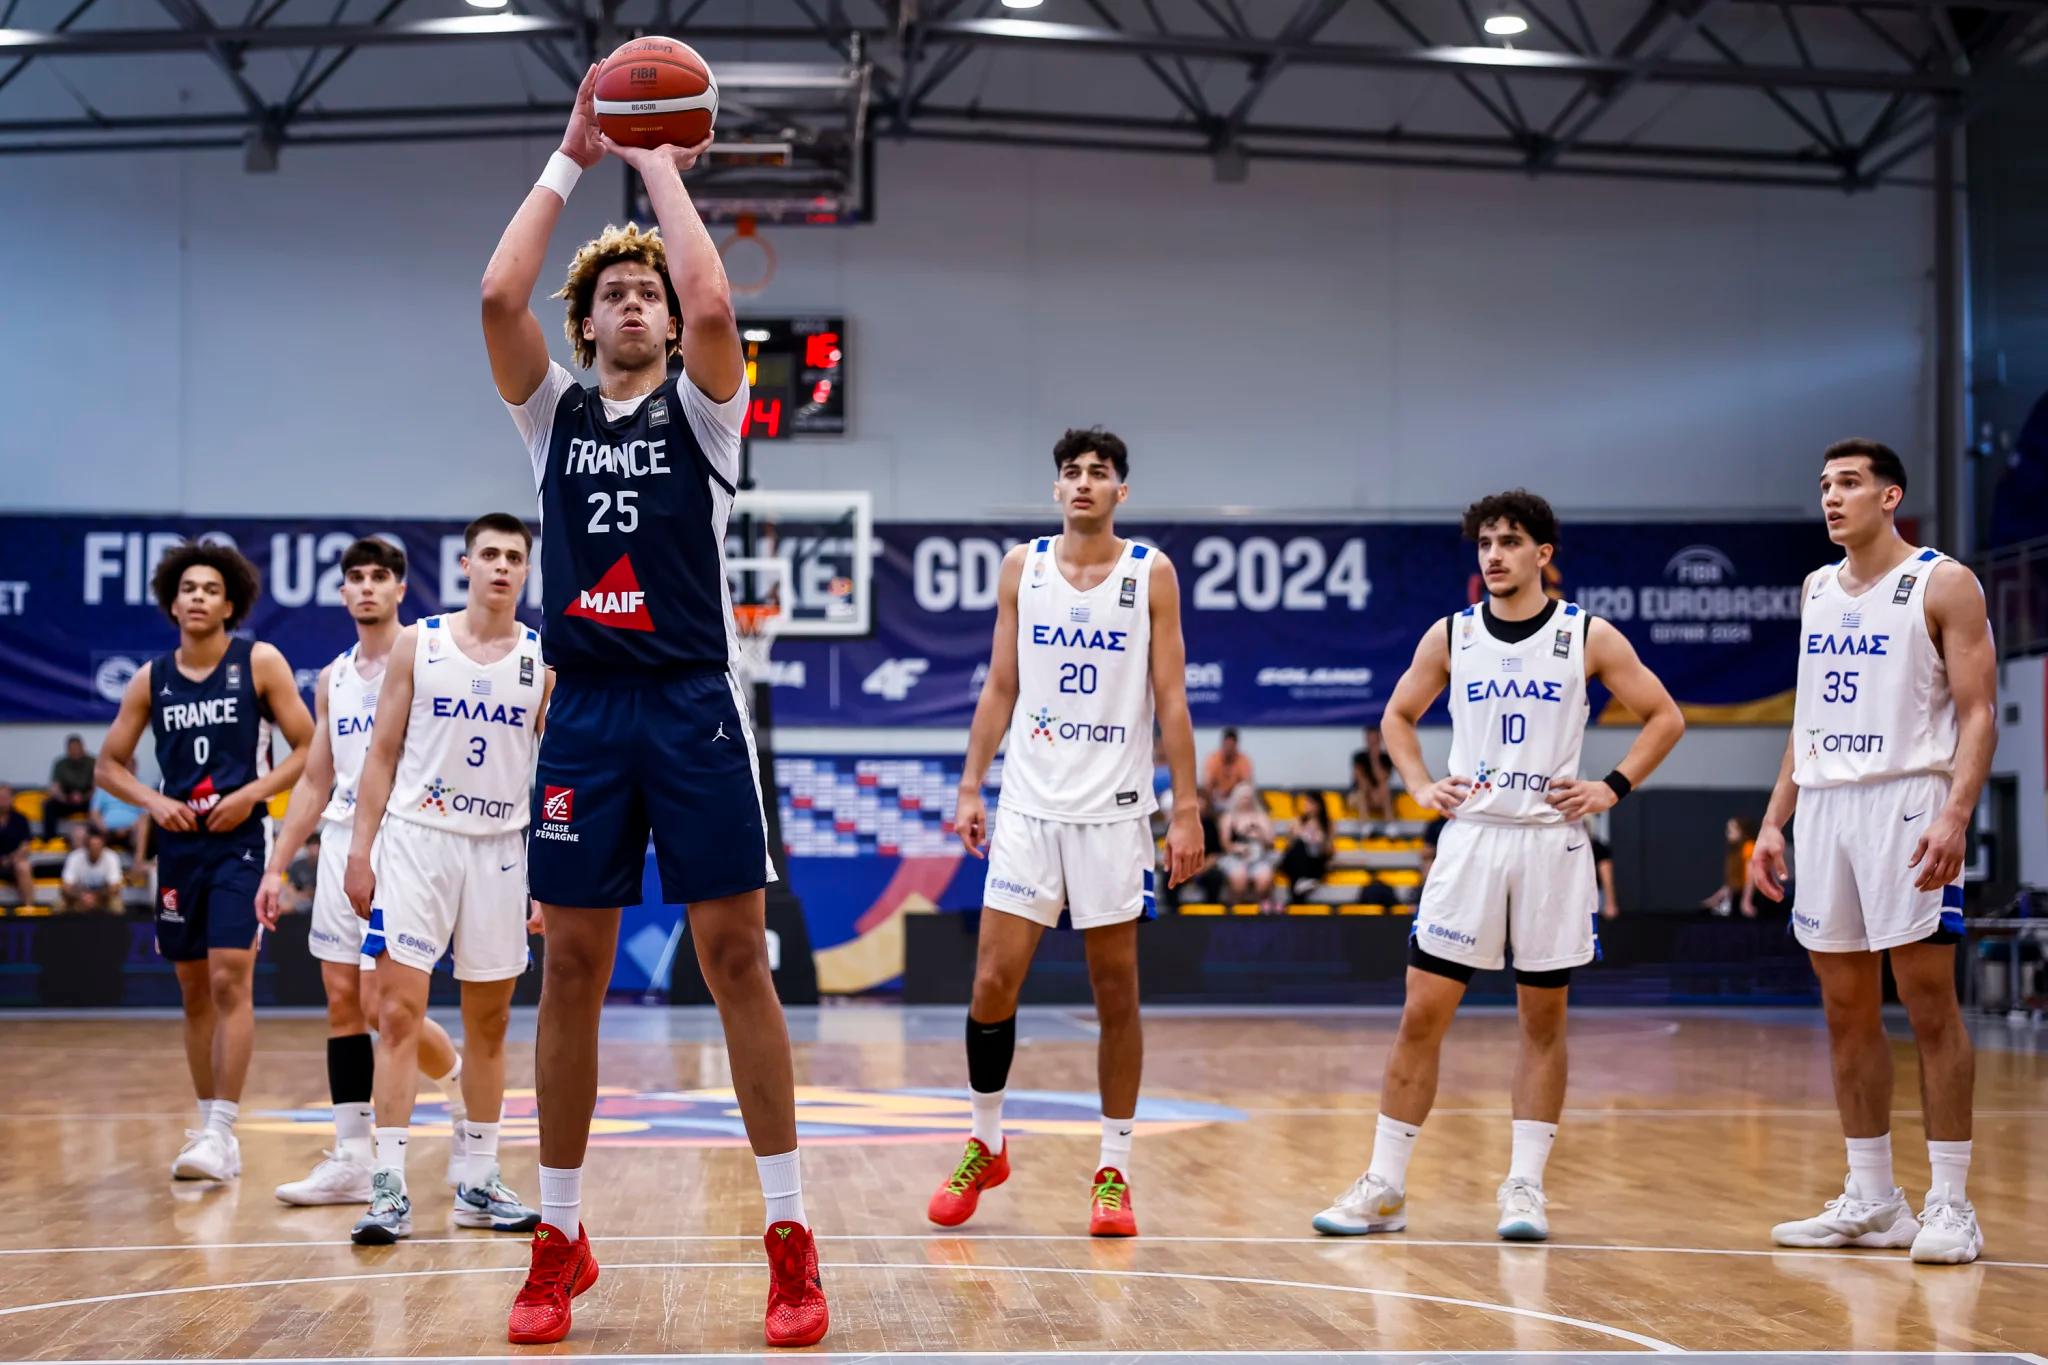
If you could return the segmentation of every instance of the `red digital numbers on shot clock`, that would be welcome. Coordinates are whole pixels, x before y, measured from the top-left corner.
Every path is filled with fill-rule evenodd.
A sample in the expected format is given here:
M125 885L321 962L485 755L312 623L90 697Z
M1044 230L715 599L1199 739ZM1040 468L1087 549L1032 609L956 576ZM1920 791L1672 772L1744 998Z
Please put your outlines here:
M837 436L845 434L845 336L843 318L756 318L742 321L740 328L752 395L743 427L743 435L755 440L778 440L809 436Z

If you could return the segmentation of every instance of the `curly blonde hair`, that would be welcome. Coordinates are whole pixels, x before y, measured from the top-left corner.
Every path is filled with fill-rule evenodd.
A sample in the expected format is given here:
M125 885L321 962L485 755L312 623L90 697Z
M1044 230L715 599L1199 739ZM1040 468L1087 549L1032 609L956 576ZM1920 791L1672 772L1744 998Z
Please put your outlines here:
M604 268L627 261L648 265L661 276L666 292L670 318L678 323L678 336L668 347L671 355L680 353L680 305L668 273L665 248L657 227L644 230L630 221L622 227L608 224L598 237L584 244L572 259L563 285L551 296L567 300L565 332L580 367L588 370L596 361L596 344L582 335L582 324L591 314L596 283Z

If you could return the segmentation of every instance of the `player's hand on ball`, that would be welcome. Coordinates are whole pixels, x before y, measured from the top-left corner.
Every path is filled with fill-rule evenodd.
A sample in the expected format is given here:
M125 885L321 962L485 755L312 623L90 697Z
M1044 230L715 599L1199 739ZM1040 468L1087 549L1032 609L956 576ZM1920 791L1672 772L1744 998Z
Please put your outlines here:
M1586 781L1575 779L1563 779L1552 783L1546 800L1549 805L1559 810L1568 820L1576 821L1612 808L1618 800L1617 793L1604 781Z
M376 889L376 876L369 859L352 853L348 858L344 880L344 892L359 919L369 920Z
M282 912L280 901L283 879L283 873L266 868L255 901L255 912L260 924L265 930L275 931Z
M665 167L672 167L677 174L691 170L711 145L712 138L708 137L701 142L689 147L670 145L653 148L641 148L622 145L599 132L598 136L603 150L625 161L644 177L662 172Z
M1748 870L1750 884L1773 902L1783 902L1789 870L1785 854L1785 839L1781 828L1764 826L1756 836Z
M1178 809L1170 822L1166 843L1169 888L1176 887L1188 880L1199 871L1204 860L1205 848L1198 813L1190 803Z
M985 803L979 792L962 791L958 797L955 819L957 833L966 849L977 858L985 857L987 838L987 819Z
M204 817L204 823L207 830L217 833L230 831L239 827L250 818L256 804L256 798L244 788L231 793L219 801Z
M178 832L194 832L197 828L196 817L188 805L159 793L153 793L147 804L148 813L157 827Z
M594 104L594 93L599 67L594 63L587 70L579 86L574 106L559 149L587 171L601 161L606 149L599 134Z
M1909 868L1919 869L1913 885L1920 891L1933 891L1949 885L1960 873L1965 851L1967 825L1965 819L1944 811L1934 819L1916 844L1909 862Z
M1414 794L1414 799L1425 808L1443 813L1447 813L1458 808L1470 793L1472 785L1470 778L1452 775L1435 781Z

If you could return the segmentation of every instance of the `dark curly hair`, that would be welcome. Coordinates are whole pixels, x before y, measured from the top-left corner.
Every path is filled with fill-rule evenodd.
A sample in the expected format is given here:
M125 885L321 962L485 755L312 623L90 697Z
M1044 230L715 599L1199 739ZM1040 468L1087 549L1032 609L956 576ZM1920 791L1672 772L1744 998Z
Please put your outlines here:
M378 537L365 537L354 542L344 552L340 561L340 566L344 574L357 567L384 568L397 580L404 581L407 570L407 556L402 548Z
M1471 504L1463 513L1461 528L1464 538L1476 541L1481 529L1490 522L1503 521L1518 526L1536 543L1558 546L1558 527L1555 515L1545 499L1524 489L1518 488L1485 497Z
M1128 449L1119 437L1099 426L1083 429L1070 427L1052 449L1056 469L1064 468L1066 464L1092 450L1110 462L1121 481L1127 480L1129 466Z
M232 631L246 619L260 594L260 580L256 567L234 547L210 542L188 541L166 552L151 577L152 593L166 616L176 623L175 605L182 576L188 569L200 566L211 567L221 575L230 606L226 627Z

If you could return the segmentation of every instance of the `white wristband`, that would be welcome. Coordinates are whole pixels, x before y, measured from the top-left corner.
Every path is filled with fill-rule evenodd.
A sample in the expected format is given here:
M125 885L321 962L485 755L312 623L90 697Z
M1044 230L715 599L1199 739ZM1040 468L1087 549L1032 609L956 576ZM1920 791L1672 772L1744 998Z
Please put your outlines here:
M536 184L556 193L565 203L584 169L574 160L559 150L552 154Z

